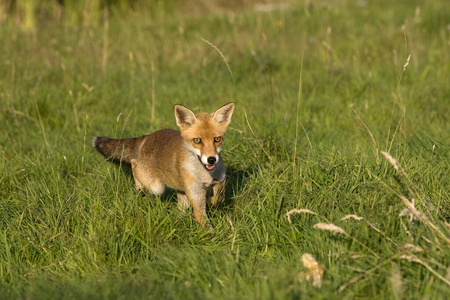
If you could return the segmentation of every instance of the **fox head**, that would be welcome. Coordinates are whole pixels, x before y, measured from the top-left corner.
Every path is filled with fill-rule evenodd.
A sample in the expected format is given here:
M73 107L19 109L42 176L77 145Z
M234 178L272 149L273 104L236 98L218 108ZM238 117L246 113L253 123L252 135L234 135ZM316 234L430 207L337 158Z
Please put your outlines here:
M234 102L226 104L211 114L201 112L196 115L189 109L181 105L175 105L174 109L177 126L180 127L181 135L185 141L187 147L191 152L195 153L201 162L208 171L214 171L215 165L219 159L218 155L224 142L224 136L231 119L234 110L235 104Z

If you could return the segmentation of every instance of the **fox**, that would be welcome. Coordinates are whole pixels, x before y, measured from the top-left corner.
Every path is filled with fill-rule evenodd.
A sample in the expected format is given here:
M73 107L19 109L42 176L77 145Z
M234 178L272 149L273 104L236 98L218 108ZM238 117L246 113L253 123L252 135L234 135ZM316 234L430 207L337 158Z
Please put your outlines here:
M137 190L143 190L159 196L168 187L176 191L178 200L177 207L181 210L186 210L192 205L195 220L202 228L206 225L211 228L206 212L207 203L206 198L207 192L211 187L214 195L208 199L214 208L225 200L225 189L226 169L222 159L219 154L224 143L224 136L230 123L235 106L235 102L231 102L217 109L214 113L200 112L196 114L183 105L174 105L175 121L180 130L168 129L162 129L146 135L135 138L115 139L99 136L93 138L92 145L109 161L131 165L132 173Z

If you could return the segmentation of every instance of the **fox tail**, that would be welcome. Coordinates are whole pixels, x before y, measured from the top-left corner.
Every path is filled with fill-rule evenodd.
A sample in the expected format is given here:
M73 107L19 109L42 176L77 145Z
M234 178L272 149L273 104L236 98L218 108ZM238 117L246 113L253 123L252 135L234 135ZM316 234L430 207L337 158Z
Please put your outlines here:
M112 139L105 137L101 137L97 136L92 139L92 145L104 156L109 160L118 163L126 163L130 164L133 157L136 142L136 138L122 139Z

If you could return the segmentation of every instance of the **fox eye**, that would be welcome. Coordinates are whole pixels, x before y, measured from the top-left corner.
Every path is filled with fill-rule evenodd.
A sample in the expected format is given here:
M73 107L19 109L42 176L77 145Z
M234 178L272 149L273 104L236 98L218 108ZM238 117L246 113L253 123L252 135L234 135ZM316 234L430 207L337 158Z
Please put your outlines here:
M222 137L214 137L214 142L216 142L217 143L222 141Z
M194 138L193 141L195 144L200 144L201 142L201 138Z

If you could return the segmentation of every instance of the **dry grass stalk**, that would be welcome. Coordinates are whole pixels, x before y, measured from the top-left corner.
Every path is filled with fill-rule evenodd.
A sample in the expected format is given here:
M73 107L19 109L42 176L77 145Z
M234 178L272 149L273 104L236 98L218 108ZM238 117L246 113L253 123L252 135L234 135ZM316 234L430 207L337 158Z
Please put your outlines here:
M403 67L403 71L405 71L407 66L408 66L410 61L411 55L408 55L407 60Z
M155 90L156 86L155 81L156 83L156 76L155 65L153 57L152 56L151 65L151 106L152 110L151 111L151 121L153 124L155 117L155 111L156 95Z
M426 216L420 211L415 208L414 202L409 200L404 196L400 194L398 196L404 203L407 207L412 216L415 217L425 223L426 222L428 221Z
M342 228L337 226L333 224L319 223L318 223L313 226L315 228L317 228L323 230L331 231L335 233L339 233L343 234L347 236L349 236Z
M396 170L399 170L399 166L396 159L393 158L389 153L382 151L381 152L385 157L393 166Z
M432 273L437 277L447 284L449 287L450 285L450 280L449 280L437 272L426 263L420 259L420 258L413 254L408 255L404 254L406 255L401 255L400 258L411 262L415 262L420 264L430 271Z
M402 295L404 294L405 290L405 288L403 284L403 280L400 268L397 264L393 263L391 265L391 276L390 280L392 285L394 294L396 297L396 299L402 299Z
M400 218L401 217L405 216L408 217L409 222L412 223L414 221L415 217L413 213L411 213L411 211L407 208L406 208L402 210L401 211L399 214Z
M367 250L371 253L377 258L379 258L379 256L372 250L358 240L347 233L340 227L337 226L333 224L319 223L317 223L312 227L324 230L331 231L335 233L339 233L343 234L347 237L351 239Z
M251 132L259 146L263 151L272 163L273 163L273 161L269 154L267 152L262 145L257 137L250 124L248 120L247 114L245 112L244 116L245 114L246 121L249 128Z
M341 286L338 290L338 292L342 292L344 290L350 285L356 282L365 277L369 274L382 267L386 264L390 262L398 256L394 256L384 261L370 269L363 273L353 278L346 283Z
M340 219L342 220L353 219L360 221L358 220L363 220L373 229L379 233L388 240L395 245L397 245L397 243L387 236L386 235L384 232L379 229L374 225L370 222L366 220L362 217L361 217L354 215L348 215Z
M219 48L209 41L203 38L200 38L201 40L210 46L220 55L226 66L233 82L235 82L235 79L230 67L228 61L225 56Z
M431 151L430 159L432 159L434 154L434 152L436 145L434 144L432 148L432 153Z
M404 196L400 194L396 193L399 198L403 201L409 210L411 214L418 218L421 222L430 227L438 233L443 239L446 243L450 244L450 239L434 224L430 222L424 213L418 210L414 207L414 203L410 201Z
M299 114L300 106L302 81L303 67L303 55L304 53L302 51L301 65L300 72L299 85L297 101L296 123L295 139L294 146L293 166L294 170L294 174L296 174L295 170L296 164L297 151L298 133L298 128Z
M391 156L388 152L381 151L381 152L385 157L397 171L399 171L401 174L408 182L412 188L408 188L408 190L414 199L418 193L415 189L413 183L405 171L400 165L396 159Z
M309 282L312 278L313 280L313 286L321 287L325 267L317 262L311 254L307 253L304 253L301 258L303 264L308 271L306 272L302 272L298 274L298 278L301 282L304 279Z
M401 224L407 235L411 238L412 236L411 232L409 231L407 227L403 222L404 221L400 220Z
M436 225L429 221L428 217L422 212L416 209L414 204L414 200L412 201L409 200L403 195L394 190L394 189L384 182L377 175L371 174L374 177L384 185L388 189L403 201L412 216L417 218L424 224L432 229L448 244L450 244L450 240ZM407 174L400 167L395 159L386 152L381 152L389 161L393 165L396 170L400 170L403 175L408 178Z
M102 73L106 75L108 62L109 53L108 55L109 45L109 10L105 8L103 11L104 15L103 37L102 58Z
M341 220L354 219L360 221L358 220L363 220L363 218L355 215L348 215L342 218L341 219Z
M233 232L233 236L231 248L232 252L234 250L234 246L237 232L235 229L233 224L229 216L227 214L227 220L229 223L231 227Z
M412 244L407 243L402 245L402 249L403 249L410 252L421 252L424 250L420 247Z
M417 259L417 257L411 255L407 255L406 254L402 255L398 258L409 261L410 262L418 262Z
M311 214L316 215L316 213L310 210L306 209L293 209L289 211L286 214L287 217L290 224L292 224L290 217L291 214L294 213L307 213Z
M369 128L361 118L355 109L353 109L354 112L360 121L364 126L366 130L369 134L372 141L372 143L375 149L377 160L378 163L379 161L379 149L378 144L373 135L370 129Z

